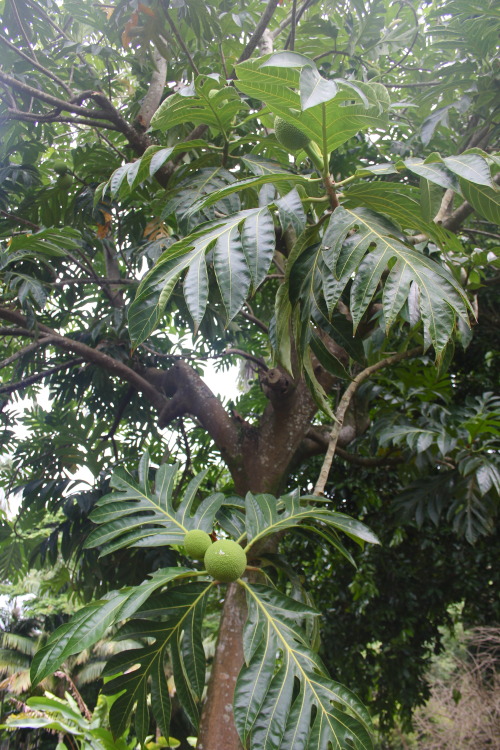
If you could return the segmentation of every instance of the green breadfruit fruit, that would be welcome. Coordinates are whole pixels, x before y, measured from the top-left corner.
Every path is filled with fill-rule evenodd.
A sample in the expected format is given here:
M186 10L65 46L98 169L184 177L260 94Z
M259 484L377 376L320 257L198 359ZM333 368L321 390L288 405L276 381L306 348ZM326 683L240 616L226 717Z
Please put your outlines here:
M66 189L72 186L73 180L72 176L69 174L62 174L57 180L57 187Z
M212 544L212 540L208 533L199 529L195 529L188 531L184 539L184 548L186 555L195 560L202 560L207 550Z
M216 580L227 583L237 580L243 573L247 565L247 558L243 549L237 542L230 540L220 540L211 545L205 554L204 561L205 567L208 573Z
M283 147L292 152L300 149L304 149L309 144L310 140L307 135L294 125L288 122L277 115L274 122L275 135L277 140Z
M62 160L54 160L56 161L52 162L52 167L53 171L60 175L65 175L68 171L68 167L66 163Z

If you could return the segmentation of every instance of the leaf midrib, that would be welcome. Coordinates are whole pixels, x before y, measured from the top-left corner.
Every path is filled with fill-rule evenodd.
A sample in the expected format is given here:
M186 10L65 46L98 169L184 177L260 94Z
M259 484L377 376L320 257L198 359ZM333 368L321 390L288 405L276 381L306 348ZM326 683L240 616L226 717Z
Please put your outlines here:
M293 659L297 669L300 673L305 684L307 684L316 701L317 709L324 716L330 727L333 736L338 742L336 733L329 719L329 715L326 711L321 700L313 686L312 682L295 655L295 650L291 648L286 640L282 635L279 629L274 624L273 618L268 614L267 610L261 602L260 598L255 595L251 587L243 579L238 579L237 583L244 587L251 595L256 602L259 608L263 613L268 623L268 627L272 627L278 638L283 644L285 649L285 653L289 654L289 658ZM348 730L350 729L337 716L337 721L341 724Z

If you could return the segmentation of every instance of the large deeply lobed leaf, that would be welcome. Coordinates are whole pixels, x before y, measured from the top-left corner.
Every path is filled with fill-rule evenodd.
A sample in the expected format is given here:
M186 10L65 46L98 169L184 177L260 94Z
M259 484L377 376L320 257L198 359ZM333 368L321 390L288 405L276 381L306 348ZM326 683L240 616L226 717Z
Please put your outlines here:
M329 679L319 657L309 647L301 625L305 618L317 615L314 610L266 586L244 583L247 595L248 616L244 631L244 647L246 663L239 676L235 691L235 719L243 744L251 750L325 750L328 746L340 750L350 745L358 750L367 750L372 747L369 716L363 706L348 689Z
M181 544L188 530L198 528L208 532L212 530L215 516L224 499L220 492L208 497L193 511L196 493L204 478L206 472L199 473L189 484L181 502L176 509L173 504L173 492L178 466L164 464L158 470L156 476L155 493L151 493L145 480L141 486L137 485L125 469L118 469L114 472L110 484L117 492L110 493L99 500L97 509L92 513L91 519L100 526L88 538L86 544L88 548L99 547L101 556L125 547L156 547L171 544Z

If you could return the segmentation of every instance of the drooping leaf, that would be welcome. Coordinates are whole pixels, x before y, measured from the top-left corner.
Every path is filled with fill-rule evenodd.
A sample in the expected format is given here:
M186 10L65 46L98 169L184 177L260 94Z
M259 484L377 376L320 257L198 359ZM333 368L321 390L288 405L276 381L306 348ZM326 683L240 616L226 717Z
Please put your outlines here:
M238 541L247 540L247 549L249 549L260 539L285 529L294 527L304 522L319 522L339 531L343 532L360 543L366 542L378 543L377 537L362 523L344 514L313 505L309 501L315 498L310 496L300 497L299 492L295 491L281 498L281 507L277 507L276 500L273 496L263 494L255 495L248 492L245 499L246 513L246 529Z
M332 81L328 81L319 74L318 69L306 64L301 70L300 79L300 89L301 109L304 111L321 103L325 103L334 98L338 91L338 86Z
M417 187L387 182L371 182L353 186L346 192L345 199L341 205L347 208L365 207L385 216L389 221L396 223L403 229L411 229L419 232L424 232L438 241L439 237L434 225L424 219L421 210L421 196Z
M257 188L266 184L272 184L277 186L297 183L306 185L311 181L302 175L286 172L279 172L275 173L268 173L236 181L232 184L217 191L213 191L207 196L194 203L189 210L190 214L195 213L219 201L223 198L236 192L251 188Z
M248 616L244 631L245 664L237 680L234 703L235 722L244 746L252 750L273 750L291 748L295 750L322 750L329 746L340 748L350 746L360 750L369 750L372 746L370 734L370 718L362 705L349 690L329 679L319 657L310 649L301 623L318 614L310 607L298 602L269 587L243 582L247 595Z
M483 185L478 185L461 179L461 191L465 198L474 208L478 213L486 219L496 224L500 223L500 190Z
M364 208L352 210L340 206L334 213L323 238L322 247L325 261L333 275L346 285L355 272L351 293L351 311L353 322L357 326L372 299L383 273L391 261L389 274L384 285L382 299L387 329L391 326L410 292L411 285L415 284L420 292L420 308L427 343L433 345L438 353L442 351L453 332L456 314L467 322L468 318L468 302L462 289L444 267L413 248L406 245L399 239L397 230L379 216Z
M145 606L138 613L140 619L131 620L119 631L117 638L148 638L148 644L142 648L133 649L114 655L107 664L102 675L113 678L105 683L104 693L112 695L122 693L113 704L110 713L110 723L114 736L120 736L125 729L135 706L136 714L142 717L140 724L135 723L139 740L143 742L147 733L149 712L147 703L148 679L152 678L152 705L154 713L165 727L168 737L168 725L171 711L170 700L164 672L166 649L170 648L176 683L177 693L192 723L196 728L200 710L200 696L204 685L205 657L201 641L201 622L203 618L207 596L213 585L210 581L185 584L174 588L155 600L155 605L164 614L160 620L151 619L153 613Z
M442 191L439 186L422 177L420 179L420 206L423 218L427 223L431 223L438 211L441 203L442 195Z
M443 162L448 169L462 178L477 185L482 185L493 188L494 185L491 177L489 165L483 157L477 154L464 153L456 156L443 157Z
M218 237L214 247L214 266L219 287L226 310L228 322L232 320L242 307L250 287L250 275L237 226L228 231ZM259 239L255 235L255 240Z
M241 240L252 282L253 288L257 289L264 279L271 264L275 247L275 230L272 215L265 205L261 210L248 217L243 226L241 234Z
M282 173L293 174L277 161L272 161L258 154L247 154L241 157L242 161L254 175L259 176L266 174L275 174Z
M66 658L91 646L103 637L108 628L114 624L129 617L158 589L180 575L192 572L185 568L168 568L156 571L150 578L137 587L129 587L111 593L105 598L87 605L76 613L71 620L58 628L50 637L46 645L36 653L31 666L31 682L35 685L60 667Z
M276 205L278 208L281 225L285 232L290 225L294 230L298 236L303 230L306 223L306 215L299 194L295 188L281 198L276 201Z
M53 228L29 234L22 233L12 237L6 250L0 250L0 269L12 263L16 263L22 260L30 258L62 258L66 256L67 252L79 247L81 240L81 233L74 229L67 227L61 229Z
M228 170L221 166L211 167L203 167L194 171L194 165L186 177L177 184L173 190L167 192L167 201L162 210L161 217L167 219L174 215L182 232L186 235L204 223L231 216L239 211L241 207L241 201L237 190L226 190L237 183L235 176ZM218 198L210 203L210 197L217 193Z
M228 218L203 225L200 229L169 247L142 281L129 311L130 334L134 345L140 344L157 326L166 304L182 271L195 263L195 269L187 279L185 288L190 311L196 324L200 323L204 313L207 299L207 282L202 258L212 247L216 246L216 269L219 286L229 317L233 317L240 309L249 286L250 276L249 263L259 258L259 276L263 275L269 269L264 265L271 262L271 235L268 222L264 244L266 252L262 253L261 237L250 229L245 235L245 246L243 250L239 235L244 229L246 220L251 220L251 228L256 218L262 215L262 207L240 211Z
M199 139L194 139L186 143L180 143L167 147L156 145L149 146L141 157L132 162L122 165L113 172L107 181L98 186L94 198L94 205L100 200L108 188L112 196L118 195L122 198L129 196L137 187L150 178L175 154L183 151L200 149L208 147L206 141Z
M454 173L449 170L444 164L439 154L433 154L425 160L415 157L409 158L404 160L405 166L411 171L446 189L457 190L459 186L457 178Z

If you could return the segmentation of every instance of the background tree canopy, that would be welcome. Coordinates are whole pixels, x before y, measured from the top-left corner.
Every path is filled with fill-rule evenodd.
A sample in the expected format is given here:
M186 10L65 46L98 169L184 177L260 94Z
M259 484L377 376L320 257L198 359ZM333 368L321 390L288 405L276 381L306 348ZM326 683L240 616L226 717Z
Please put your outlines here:
M131 731L140 739L170 731L184 743L196 734L199 749L371 747L369 716L350 688L367 704L381 731L397 720L409 726L413 709L427 698L426 668L454 617L469 625L499 622L497 507L500 493L499 205L497 7L491 2L352 2L253 0L245 3L153 0L112 2L2 0L0 44L0 253L1 474L6 498L0 526L0 571L5 595L36 594L23 610L3 617L2 686L7 696L28 697L31 658L34 696L72 684L74 705L34 697L39 732L53 721L67 743L120 748ZM239 540L252 564L243 581L218 588L183 554L183 535L191 527ZM204 369L214 364L222 372L239 363L240 394L236 400L218 399L203 381ZM218 635L205 699L205 658ZM32 635L45 639L63 623L36 657ZM10 719L20 729L35 726L32 719Z

